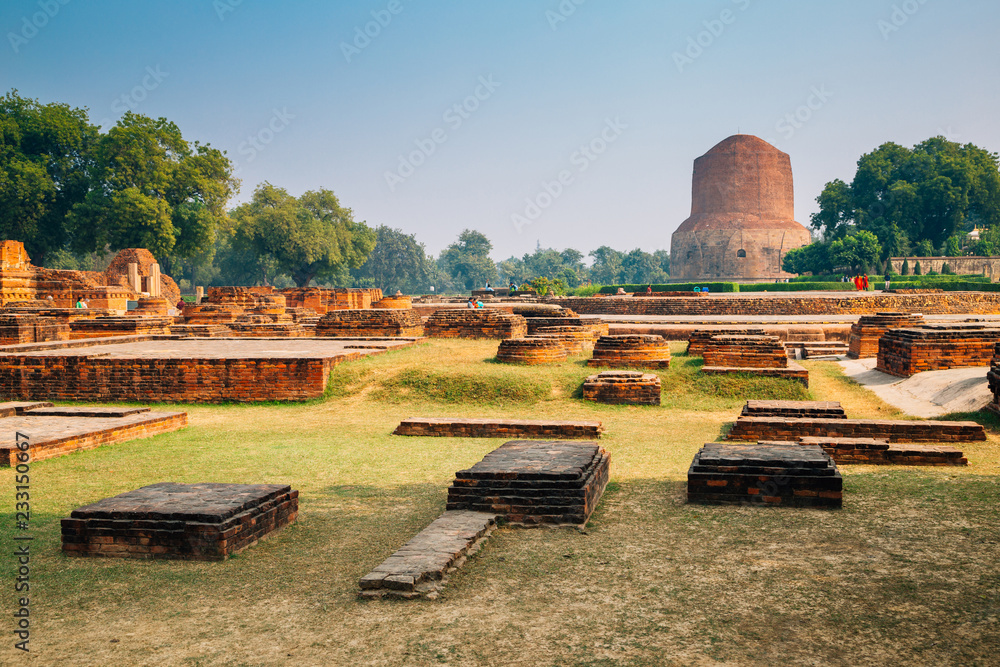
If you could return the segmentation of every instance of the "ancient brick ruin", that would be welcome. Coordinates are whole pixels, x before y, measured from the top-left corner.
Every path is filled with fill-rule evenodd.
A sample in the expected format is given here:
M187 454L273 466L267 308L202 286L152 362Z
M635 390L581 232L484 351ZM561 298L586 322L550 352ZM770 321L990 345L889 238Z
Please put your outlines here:
M62 520L62 549L68 555L150 559L221 560L250 546L296 520L299 492L281 484L222 484L216 483L182 484L163 482L114 496L74 510L68 518Z
M548 326L546 327L536 327L534 333L529 335L538 338L545 338L557 340L566 349L567 353L572 355L581 354L593 349L596 335L589 329L573 326Z
M425 335L438 338L495 339L524 338L527 334L527 323L524 317L493 308L482 309L443 309L435 311L428 319L424 327Z
M747 401L742 410L741 417L771 417L847 419L846 413L840 403L835 401L783 400L758 400L752 399Z
M698 329L691 332L688 338L687 354L690 356L702 356L706 347L714 336L763 336L768 335L763 328L745 327L743 328L727 328L705 329Z
M151 436L176 430L187 425L187 414L183 412L153 412L149 408L55 407L50 402L0 402L0 429L4 433L0 443L0 466L12 466L18 450L16 442L23 439L14 434L27 435L28 451L31 462L74 452Z
M711 337L703 351L704 364L700 371L705 374L742 374L751 373L759 376L774 377L794 380L808 386L808 373L804 367L789 360L784 345L774 336L721 335Z
M852 325L848 341L849 350L847 356L852 359L877 357L879 349L879 340L889 329L908 327L916 327L924 324L923 314L917 313L881 312L874 315L862 315L856 323Z
M498 513L509 523L526 524L585 524L596 506L608 482L610 455L597 444L573 442L511 441L490 453L471 468L457 472L448 493L447 509Z
M329 337L365 337L369 336L382 337L421 337L425 333L420 316L413 309L355 309L333 310L328 312L320 318L316 326L315 335Z
M989 365L995 344L1000 340L1000 327L987 324L962 323L941 325L927 324L917 328L890 329L880 340L876 369L895 376L906 377L925 371Z
M689 502L711 504L738 504L781 505L836 508L842 506L842 477L831 457L818 446L774 443L739 444L725 443L707 443L696 453L688 472L687 498Z
M68 321L58 318L40 316L28 313L13 314L12 313L0 314L0 345L4 345L69 340L70 336L70 325Z
M629 334L625 335L604 335L599 337L595 344L592 358L587 362L588 366L622 368L668 368L671 359L669 343L658 335Z
M568 354L568 349L561 341L553 338L514 338L502 340L499 345L496 357L498 362L528 365L536 365L566 361Z
M730 440L797 441L803 437L869 438L891 442L959 442L986 440L986 435L983 426L974 422L964 421L898 420L877 420L830 418L752 417L740 416L726 437Z
M583 384L582 397L586 400L609 404L652 405L660 405L661 399L661 382L658 376L637 371L618 371L605 371L595 375L588 376Z
M508 419L469 418L407 418L393 431L393 435L445 437L509 437L544 439L599 439L603 430L601 422L593 421L514 420Z
M781 270L782 259L787 251L811 243L810 231L794 220L793 180L789 156L755 136L738 134L723 140L694 162L691 214L671 236L671 277L688 281L707 280L771 280L793 276Z

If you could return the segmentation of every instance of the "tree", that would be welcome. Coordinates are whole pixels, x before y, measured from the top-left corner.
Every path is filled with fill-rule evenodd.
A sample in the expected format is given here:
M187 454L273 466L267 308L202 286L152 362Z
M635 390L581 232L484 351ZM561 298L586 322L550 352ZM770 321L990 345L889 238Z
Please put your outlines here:
M932 243L929 239L922 239L917 245L915 250L916 256L923 257L931 257L935 255L934 247Z
M785 253L782 259L782 270L791 273L799 274L810 273L817 275L828 273L834 269L830 256L830 244L818 242L805 246L791 249Z
M834 266L850 267L851 272L866 273L878 262L881 251L881 247L876 236L871 232L863 230L841 239L836 239L830 243L829 252L830 258Z
M89 123L86 110L55 103L46 104L20 97L15 89L0 99L0 233L4 238L22 241L35 264L44 266L47 253L64 248L68 239L66 214L87 195L93 158L92 151L98 137L98 129Z
M910 268L909 264L908 259L904 259L903 263L901 267L901 275L910 275Z
M250 202L234 209L231 214L237 225L233 241L234 250L249 252L272 261L279 271L289 274L299 287L305 287L314 279L332 279L338 282L347 282L347 269L357 269L366 261L376 242L376 234L362 222L354 222L352 209L342 207L332 191L324 189L307 192L297 199L284 190L265 182L258 186Z
M621 284L623 271L622 266L625 254L606 246L601 246L588 255L593 258L593 263L590 268L591 279L597 283L608 285Z
M653 254L647 253L639 249L635 249L625 254L622 260L622 281L626 284L645 284L664 283L669 277L668 273L662 270L660 262Z
M909 149L890 142L861 157L853 181L849 185L838 179L828 183L817 199L821 209L811 217L812 224L828 241L843 238L856 229L874 232L887 253L894 253L905 247L904 240L913 243L928 241L932 247L939 247L951 236L974 220L990 226L1000 223L1000 173L998 155L970 144L961 145L937 136L920 143Z
M413 235L407 235L400 230L381 225L375 229L376 241L374 248L363 265L351 272L357 283L380 288L386 293L393 293L398 290L408 293L422 293L428 290L429 266L423 244L418 243Z
M496 266L488 255L492 249L492 244L485 235L477 231L467 229L461 232L456 242L448 246L442 253L438 260L439 265L445 273L466 290L471 290L478 286L482 287L487 282L491 281L495 282L497 277Z
M154 119L127 112L106 135L101 135L95 147L90 189L82 201L74 205L67 218L72 247L79 252L130 247L145 247L162 261L168 257L191 257L212 248L218 228L225 223L225 205L240 183L232 176L232 163L221 151L198 143L188 144L175 124L164 118Z

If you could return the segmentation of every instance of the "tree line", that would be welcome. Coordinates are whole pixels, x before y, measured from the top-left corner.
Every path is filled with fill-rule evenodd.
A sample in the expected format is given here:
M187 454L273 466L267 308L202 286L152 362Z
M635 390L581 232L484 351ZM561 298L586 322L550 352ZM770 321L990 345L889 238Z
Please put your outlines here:
M185 138L177 124L129 112L106 131L90 122L87 109L24 98L14 89L0 98L0 236L22 241L36 266L100 271L119 248L146 247L158 258L164 271L189 285L289 285L369 286L414 293L462 291L510 280L519 284L544 276L570 289L589 282L662 282L669 274L669 253L622 252L603 246L590 253L590 267L580 251L543 249L496 263L490 257L492 244L482 233L467 229L435 259L413 235L385 226L369 227L325 187L296 196L266 181L255 188L251 201L233 208L226 207L241 185L225 152Z
M851 183L836 179L827 183L817 199L820 210L811 216L811 225L821 240L802 248L789 251L783 259L783 268L788 272L818 274L883 270L890 256L929 256L996 255L1000 250L1000 173L998 155L969 143L961 144L936 136L908 148L889 142L860 157ZM982 231L978 240L968 238L968 233L977 228Z

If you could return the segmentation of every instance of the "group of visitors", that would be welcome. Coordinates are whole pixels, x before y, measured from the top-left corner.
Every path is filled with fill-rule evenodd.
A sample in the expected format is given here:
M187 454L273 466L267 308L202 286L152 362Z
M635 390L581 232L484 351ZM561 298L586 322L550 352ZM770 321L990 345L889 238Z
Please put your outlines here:
M855 285L857 290L866 291L869 289L869 279L866 273L863 275L857 275L853 278L853 282Z
M84 309L89 308L89 299L85 299L80 297L76 303L74 308L80 309Z
M470 297L467 302L467 308L472 309L477 309L475 308L481 309L484 307L483 302L474 297Z

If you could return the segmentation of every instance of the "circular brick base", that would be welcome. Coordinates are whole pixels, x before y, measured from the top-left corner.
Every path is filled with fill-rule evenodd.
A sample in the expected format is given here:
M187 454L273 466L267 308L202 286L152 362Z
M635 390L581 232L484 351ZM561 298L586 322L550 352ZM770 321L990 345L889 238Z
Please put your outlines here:
M519 338L501 341L497 354L497 360L506 363L517 363L527 365L534 365L557 362L566 360L568 353L566 348L561 341L549 338Z
M595 344L593 358L588 361L588 366L654 368L668 368L670 360L670 351L668 342L659 335L628 334L601 336Z

